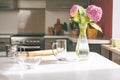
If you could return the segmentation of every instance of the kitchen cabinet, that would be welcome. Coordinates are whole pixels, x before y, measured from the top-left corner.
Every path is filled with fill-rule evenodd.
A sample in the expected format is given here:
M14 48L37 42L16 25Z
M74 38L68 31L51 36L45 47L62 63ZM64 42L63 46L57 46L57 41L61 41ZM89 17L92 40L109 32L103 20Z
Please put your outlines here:
M90 51L92 52L96 52L100 54L101 54L101 44L89 44ZM76 45L76 43L69 40L68 41L68 45L69 43L68 50L69 51L75 51Z
M100 54L101 54L101 44L89 44L90 51L92 52L96 52ZM57 39L55 38L46 38L45 41L45 49L51 49L52 48L52 44L54 41L55 43ZM76 45L76 43L71 41L72 40L66 39L64 40L67 40L67 51L75 51ZM58 37L58 39L59 39L59 38ZM61 38L60 37L60 39L61 39Z
M120 64L120 55L118 54L112 54L112 61L118 64Z
M60 40L66 40L66 48L68 45L67 44L67 40L69 39L66 38L45 38L45 49L47 50L48 49L52 49L52 44L55 42L57 42L55 41L59 39Z
M61 10L68 9L68 10L75 4L79 4L84 7L87 7L89 3L89 0L63 0L65 1L61 0L46 0L46 9L49 10Z
M5 45L6 46L8 44L10 44L10 35L4 34L0 34L0 53L2 51L6 51Z
M46 8L46 0L18 0L18 8Z
M101 45L104 44L110 44L110 40L108 39L88 39L89 47L91 52L96 52L100 54L101 54ZM75 51L76 44L77 42L77 38L69 38L68 43L69 44L71 45L67 47L69 47L68 50L71 51ZM70 41L69 42L69 40L70 40Z
M56 41L58 39L63 39L67 40L67 51L75 51L76 46L77 38L74 38L70 36L44 36L45 40L45 49L51 49L52 47L52 43ZM101 45L104 44L109 44L110 42L110 40L102 39L97 39L95 40L88 40L89 46L91 52L96 52L100 54L101 54Z
M45 50L48 49L52 49L52 43L56 41L56 39L49 38L45 38Z
M0 53L2 51L6 51L5 45L6 46L8 44L10 44L10 38L0 38Z
M89 44L90 51L92 52L96 52L100 54L101 54L101 44Z
M118 47L114 47L111 45L102 45L101 48L102 46L101 50L101 54L105 57L109 59L118 64L120 64L120 48Z
M15 10L17 7L17 0L0 0L0 10Z
M76 45L77 44L68 39L68 51L75 51Z

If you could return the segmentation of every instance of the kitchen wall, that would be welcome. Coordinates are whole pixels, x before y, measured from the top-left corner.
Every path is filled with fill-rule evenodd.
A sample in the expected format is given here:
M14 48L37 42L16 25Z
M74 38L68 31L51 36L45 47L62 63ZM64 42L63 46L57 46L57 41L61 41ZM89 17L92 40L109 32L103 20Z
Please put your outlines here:
M120 14L119 16L120 12L120 7L119 6L120 0L90 0L91 5L92 4L95 3L100 6L103 7L103 16L101 21L104 26L104 30L105 29L103 34L107 37L116 38L120 38L120 30L119 32L120 28L120 23L119 18L120 20ZM112 1L113 3L114 4L111 3ZM112 6L113 4L113 8ZM112 10L112 14L111 12ZM104 16L104 20L103 18Z
M6 34L13 33L17 33L17 29L18 31L17 26L17 11L0 11L0 34Z
M93 5L93 4L101 7L103 11L103 14L101 19L99 23L102 29L103 33L100 35L104 35L102 36L106 38L111 38L112 36L112 16L113 4L113 0L90 0L90 4Z
M19 23L18 20L18 12L17 10L15 11L0 11L0 34L11 34L20 32L20 26L17 24ZM65 22L69 23L69 10L62 10L64 11L60 10L45 10L45 19L44 24L45 22L45 31L44 31L47 35L48 30L47 32L48 27L52 27L51 26L53 27L56 22L56 21L58 17L61 21L61 23ZM46 7L46 5L44 1L45 0L39 0L41 1L35 0L37 1L31 1L31 0L29 1L19 0L18 8L22 8L21 9L23 8L30 9L28 8L32 9L30 8L35 9L42 9ZM40 19L43 21L44 19Z
M0 34L15 33L19 32L18 31L17 20L17 11L0 11ZM63 23L65 20L68 24L69 22L69 11L54 11L46 10L45 13L46 17L45 15L45 33L47 33L47 29L49 26L53 26L56 22L56 19L59 18L61 19L61 23ZM120 23L119 21L120 17L119 13L120 15L120 8L119 6L120 0L113 0L113 14L112 29L112 38L120 38L120 31L119 33L120 27ZM19 6L21 8L26 7L26 8L31 6L37 8L45 8L46 4L45 5L44 0L39 0L43 2L41 2L36 1L38 2L28 2L31 4L27 4L29 3L24 1L25 0L18 0L20 1ZM43 6L38 5L38 3L40 4L41 3L42 5ZM32 4L34 5L31 5Z
M69 26L70 21L69 18L70 18L69 14L69 10L61 11L52 11L46 10L46 32L45 30L46 34L48 32L47 29L49 27L54 27L54 25L57 21L58 17L60 19L61 23L62 23L66 22Z
M24 16L24 13L23 16L18 16L18 12L20 11L16 10L5 10L7 11L3 10L0 10L0 34L6 34L21 33L33 33L31 32L36 33L40 32L39 31L42 33L45 32L45 28L41 28L41 26L45 27L44 22L45 24L45 11L42 10L45 9L45 0L39 0L41 1L35 0L36 1L28 0L30 1L26 0L28 1L22 0L18 0L18 6L16 6L20 9L24 9L22 8L27 9L35 9L35 11L34 12L38 10L36 10L37 8L40 13L34 13L32 15L32 12L28 20L23 19L19 18ZM44 15L42 13L41 15L41 11L43 11ZM27 24L28 22L31 24ZM37 14L38 16L35 15ZM37 19L34 18L36 17ZM42 15L42 19L41 17ZM22 20L22 24L21 22ZM40 29L39 27L40 25ZM43 30L41 31L39 30ZM26 25L25 23L26 22ZM33 30L35 31L32 31Z
M120 3L119 5L120 1L120 0L113 0L113 24L112 31L113 35L112 33L112 38L120 38L120 5L119 7Z
M45 33L45 9L43 8L39 8L41 9L20 9L18 15L18 26L19 30L18 28L18 33L34 33L32 34L37 33Z

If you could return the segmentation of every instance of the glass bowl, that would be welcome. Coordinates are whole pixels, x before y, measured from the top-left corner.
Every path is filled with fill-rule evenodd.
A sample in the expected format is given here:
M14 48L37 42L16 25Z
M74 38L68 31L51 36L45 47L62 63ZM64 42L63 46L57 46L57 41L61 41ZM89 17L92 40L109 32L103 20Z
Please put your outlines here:
M23 52L21 53L22 52L18 53L17 58L18 63L23 66L27 68L30 68L35 67L39 65L41 61L41 56L29 56L27 52Z

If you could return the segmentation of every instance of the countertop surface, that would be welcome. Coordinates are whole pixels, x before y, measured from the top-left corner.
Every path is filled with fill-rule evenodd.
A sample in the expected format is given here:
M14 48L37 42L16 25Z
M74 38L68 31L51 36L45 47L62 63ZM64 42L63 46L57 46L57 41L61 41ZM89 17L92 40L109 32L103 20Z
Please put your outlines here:
M113 52L111 53L115 53L119 55L120 55L120 47L114 47L111 45L102 45L102 48L107 49L107 50Z
M0 38L10 38L11 35L7 34L0 34Z
M76 43L78 39L77 37L73 37L68 35L62 35L64 36L60 35L57 35L53 36L45 35L44 38L65 38L71 40L71 41ZM89 44L110 44L110 40L108 39L88 39Z
M44 38L65 38L71 40L71 41L76 43L78 38L77 37L73 37L69 35L52 35L54 36L45 35ZM110 39L88 39L89 44L110 44ZM0 34L0 38L10 38L10 35L6 34L2 34L1 36Z
M120 80L120 75L119 77L120 70L120 66L117 64L100 55L96 53L91 52L88 56L88 59L86 60L81 61L65 62L58 62L51 56L50 56L46 58L44 57L40 64L34 68L30 69L23 69L21 65L16 62L15 59L7 57L0 58L0 65L1 63L0 70L0 80L57 80L55 79L60 80ZM74 52L71 52L67 54L70 55L72 55L73 57Z

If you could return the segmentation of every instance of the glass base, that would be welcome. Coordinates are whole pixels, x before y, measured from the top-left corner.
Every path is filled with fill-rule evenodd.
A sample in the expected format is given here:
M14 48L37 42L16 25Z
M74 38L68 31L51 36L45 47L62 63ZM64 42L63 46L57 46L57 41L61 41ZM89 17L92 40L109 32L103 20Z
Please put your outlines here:
M77 56L76 60L78 61L87 60L88 59L88 55L80 55L78 56Z
M87 60L88 58L89 50L79 50L75 52L77 53L76 54L77 60Z

